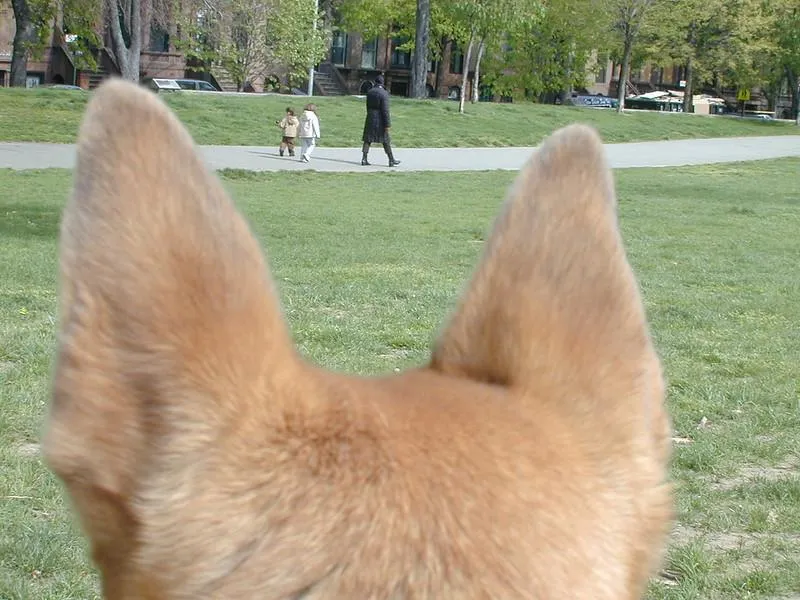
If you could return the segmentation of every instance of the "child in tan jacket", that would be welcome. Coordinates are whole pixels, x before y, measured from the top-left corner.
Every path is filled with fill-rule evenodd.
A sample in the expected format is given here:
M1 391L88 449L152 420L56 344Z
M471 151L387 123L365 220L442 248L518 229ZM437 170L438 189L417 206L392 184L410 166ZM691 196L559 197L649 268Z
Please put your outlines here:
M280 156L284 156L284 152L288 148L289 156L294 156L295 141L299 124L299 119L295 116L292 108L287 107L285 117L281 120L275 122L282 129L282 139L279 148L279 152Z

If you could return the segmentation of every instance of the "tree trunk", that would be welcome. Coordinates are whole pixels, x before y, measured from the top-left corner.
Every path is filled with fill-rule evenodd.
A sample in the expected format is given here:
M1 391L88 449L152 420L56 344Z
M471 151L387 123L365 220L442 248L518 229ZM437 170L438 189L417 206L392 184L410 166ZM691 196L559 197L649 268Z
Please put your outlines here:
M130 0L129 9L121 12L121 16L117 17L120 12L117 0L112 0L110 9L112 13L110 18L112 39L112 49L121 73L122 78L135 82L139 82L141 48L142 40L142 11L141 0ZM123 21L129 34L130 46L126 42L122 31ZM149 22L147 16L144 20Z
M390 22L387 26L387 33L386 46L384 66L384 71L388 72L391 66L391 57L392 35L392 25ZM386 89L389 89L389 82L388 80L384 82Z
M791 101L791 114L795 119L798 126L800 126L800 77L797 76L789 66L785 66L785 70L787 81L787 85Z
M415 46L411 76L412 80L411 96L414 98L427 98L427 92L428 50L430 26L430 0L416 0L416 23Z
M479 100L480 68L481 61L485 51L485 39L481 39L478 49L474 73L471 102L476 104Z
M620 73L617 95L618 103L617 112L621 114L624 110L627 87L627 83L630 76L630 66L633 44L633 40L629 29L626 27L624 43L622 63Z
M435 92L437 97L441 96L441 88L444 75L445 51L449 40L445 37L441 37L439 44L439 59L437 62L437 67L435 77Z
M466 88L468 79L469 67L471 61L471 57L475 39L475 33L473 29L470 34L467 50L464 60L463 69L461 90L459 102L459 113L464 113L465 100L467 92Z
M323 0L323 5L324 23L327 28L330 28L333 24L333 9L332 0Z
M11 87L25 87L27 75L27 63L30 44L36 41L37 33L32 18L31 9L27 0L12 0L12 5L16 27L13 45L10 80Z
M692 60L690 57L687 61L686 66L685 83L683 105L683 112L688 113L693 112L693 71Z

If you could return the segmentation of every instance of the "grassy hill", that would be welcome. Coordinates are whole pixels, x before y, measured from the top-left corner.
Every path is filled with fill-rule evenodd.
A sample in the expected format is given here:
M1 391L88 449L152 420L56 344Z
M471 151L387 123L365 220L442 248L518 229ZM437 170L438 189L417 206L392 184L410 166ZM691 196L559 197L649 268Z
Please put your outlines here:
M606 142L616 142L714 137L798 134L800 129L789 123L683 114L630 111L621 116L610 110L525 103L503 104L487 103L467 104L466 114L459 115L456 102L444 100L415 100L392 98L393 142L399 147L533 146L556 128L574 122L588 123L597 127ZM308 99L304 96L232 95L177 92L162 94L200 144L217 145L276 145L279 140L279 131L274 123L289 105L299 112ZM0 141L73 142L90 93L64 90L0 89ZM314 97L320 118L324 145L334 147L359 146L364 116L363 99L352 97Z

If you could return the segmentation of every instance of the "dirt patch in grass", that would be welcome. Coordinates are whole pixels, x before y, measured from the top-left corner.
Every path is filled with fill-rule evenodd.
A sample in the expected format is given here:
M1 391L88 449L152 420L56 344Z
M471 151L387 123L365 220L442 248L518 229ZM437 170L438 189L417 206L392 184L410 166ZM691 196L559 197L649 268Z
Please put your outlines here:
M18 448L18 453L21 457L28 458L35 458L41 456L41 449L39 443L27 443L21 444Z
M741 550L749 550L764 540L775 539L792 543L800 543L800 533L785 532L781 533L726 532L705 532L690 526L678 524L671 534L671 545L682 546L697 540L702 541L711 548L718 551Z
M800 457L794 456L785 459L781 462L774 466L748 466L740 468L736 475L732 477L722 479L711 483L710 488L716 491L729 491L747 483L760 480L773 481L779 481L788 478L797 477L800 466Z

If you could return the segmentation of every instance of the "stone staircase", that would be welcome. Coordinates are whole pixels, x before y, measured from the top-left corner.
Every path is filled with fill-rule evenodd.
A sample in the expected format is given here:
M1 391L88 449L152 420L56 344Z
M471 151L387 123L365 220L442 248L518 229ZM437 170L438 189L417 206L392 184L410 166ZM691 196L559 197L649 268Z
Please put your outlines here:
M99 86L103 81L109 77L109 74L107 70L101 66L98 65L97 69L89 74L89 89L93 90Z
M106 48L101 48L96 51L95 61L96 59L96 66L95 70L89 73L89 89L92 90L98 87L104 80L113 75L119 75L119 71L111 56L110 51Z
M335 67L328 63L322 63L315 72L314 77L314 92L323 96L339 96L348 95L349 91L341 85L339 79L333 71Z
M237 92L237 86L230 76L227 70L219 64L215 64L210 72L213 78L219 86L222 91L227 92Z

